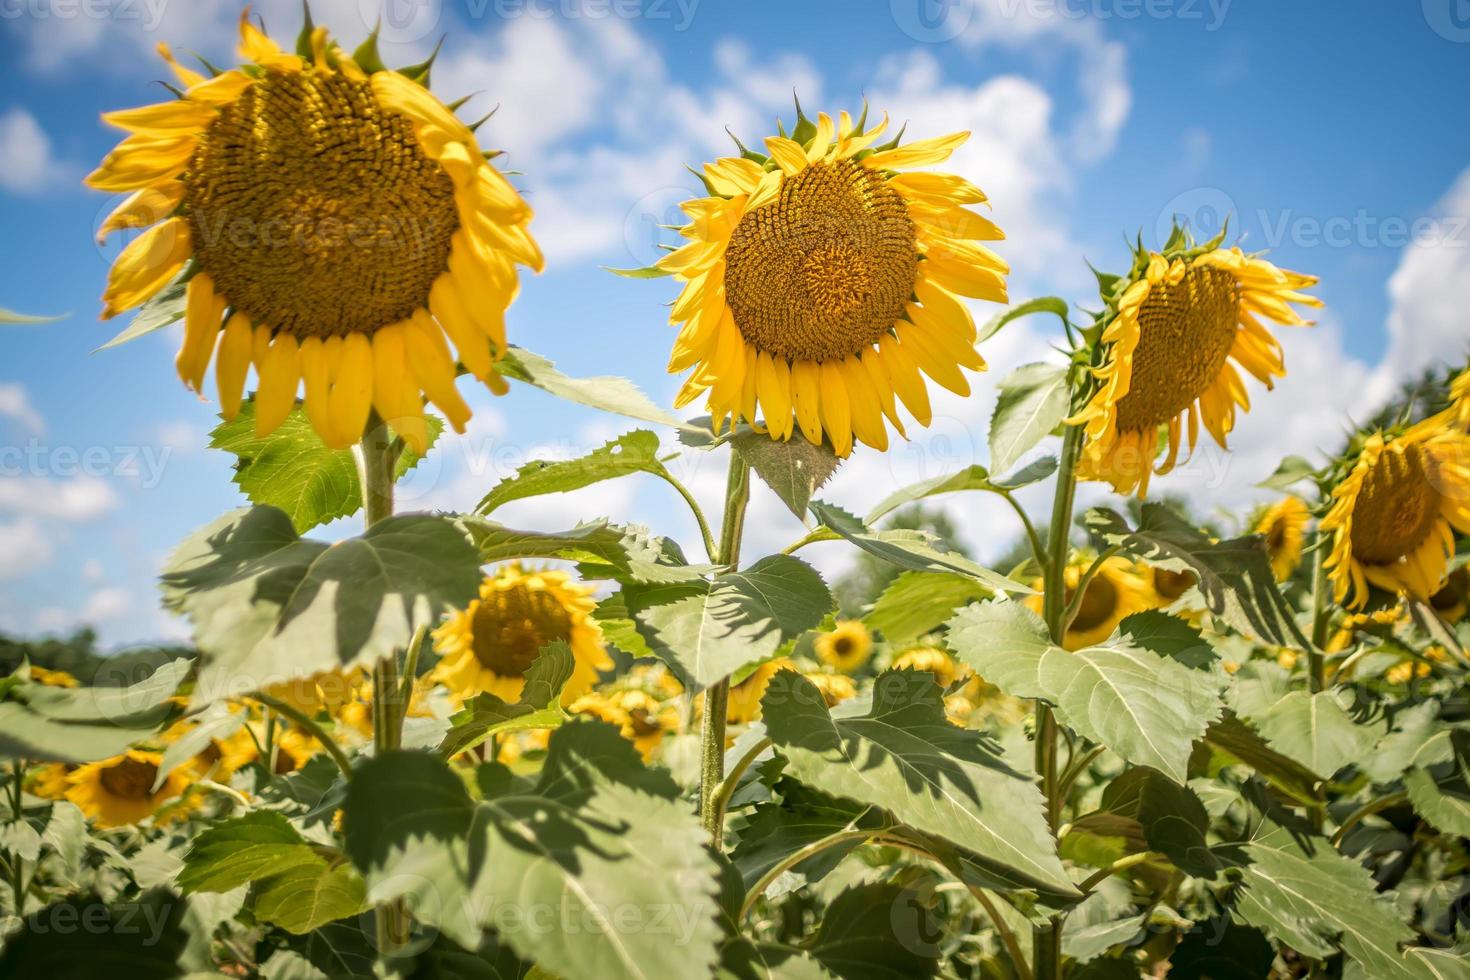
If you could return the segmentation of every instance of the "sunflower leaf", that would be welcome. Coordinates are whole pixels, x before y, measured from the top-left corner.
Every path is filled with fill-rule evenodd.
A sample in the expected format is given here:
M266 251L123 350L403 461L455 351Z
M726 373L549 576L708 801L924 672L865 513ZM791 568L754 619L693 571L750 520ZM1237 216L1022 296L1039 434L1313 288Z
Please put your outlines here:
M225 704L212 705L191 729L175 740L168 743L162 756L152 791L157 792L172 771L190 761L197 755L209 748L213 741L227 738L242 728L246 719L243 713L232 711Z
M505 377L531 385L565 400L640 421L664 425L683 430L693 428L661 409L630 381L622 377L604 376L581 379L569 377L556 369L552 362L523 348L512 346L496 369Z
M1298 690L1288 693L1273 703L1262 713L1247 716L1270 746L1320 777L1328 778L1345 766L1365 759L1386 733L1381 719L1375 723L1355 721L1342 706L1339 692L1325 691L1316 694Z
M651 279L669 277L671 273L656 266L624 269L620 268L604 267L605 271L621 277L633 279Z
M157 888L133 899L108 902L96 895L83 894L59 900L18 920L18 926L7 935L4 949L0 956L0 977L129 976L166 979L184 977L187 969L180 963L190 939L185 924L189 903L165 888ZM73 923L73 928L57 928L62 923Z
M989 439L991 469L997 472L1006 472L1018 464L1024 456L1064 421L1070 408L1069 368L1065 365L1037 362L1018 367L1000 381L998 400L991 420Z
M558 640L542 648L526 670L522 696L516 703L509 703L491 693L482 693L470 700L450 720L452 726L438 746L438 751L448 759L473 747L493 735L504 732L532 729L549 729L558 727L566 717L558 705L563 691L573 672L576 660L567 642Z
M1203 804L1192 790L1169 779L1152 769L1140 766L1128 769L1106 786L1099 807L1111 815L1137 821L1148 849L1162 853L1180 870L1195 877L1214 879L1221 866L1220 861L1211 850L1206 836L1210 818Z
M476 510L479 515L488 515L505 503L545 494L567 492L636 473L645 473L667 479L669 474L658 458L660 446L658 436L650 430L636 430L620 436L588 454L571 460L535 460L520 467L515 474L498 483L480 502Z
M1470 733L1460 730L1442 729L1423 744L1404 778L1404 785L1415 812L1438 830L1456 836L1470 836Z
M37 316L20 313L0 307L0 324L37 324L60 321L65 316Z
M743 936L736 936L723 945L716 980L830 980L834 976L806 950L773 942L752 940Z
M237 457L232 480L253 504L277 507L288 514L299 533L358 512L362 507L360 479L351 450L331 450L323 443L298 404L276 430L265 438L255 435L255 398L246 401L233 421L222 421L211 434L210 448L223 450ZM398 459L396 474L399 479L418 465L420 458L407 447ZM431 413L426 415L430 447L436 442L443 430L443 421Z
M639 525L618 526L601 521L584 524L567 531L545 532L516 530L477 515L465 515L458 520L479 551L483 563L529 558L556 558L577 562L583 578L614 580L625 583L664 584L700 582L710 567L688 565L677 542L653 535Z
M641 636L655 654L673 668L689 686L705 687L733 674L746 664L771 657L782 644L819 625L834 604L823 578L806 563L788 555L766 557L743 571L729 572L692 582L657 585L625 584L621 594Z
M884 640L901 648L912 645L925 635L936 630L952 617L957 609L979 600L992 597L994 593L971 577L949 572L906 571L899 574L878 597L864 618L867 625L882 633Z
M242 885L273 876L299 866L324 863L316 851L290 824L284 815L273 811L257 810L246 815L216 824L199 834L184 857L184 864L175 881L185 894L196 892L228 892Z
M832 798L797 786L796 792L784 794L782 803L764 802L756 805L738 832L730 857L747 891L775 866L807 845L847 829L880 829L884 823L882 815L871 807ZM817 881L836 867L861 842L854 840L845 845L827 848L791 868L793 882L804 883ZM772 887L765 893L772 898L779 897L780 891Z
M0 757L79 763L85 763L116 755L155 732L166 721L172 707L169 700L193 665L193 659L180 659L160 667L148 678L126 688L57 688L26 681L11 686L0 704Z
M1305 649L1310 645L1296 624L1292 607L1280 593L1262 537L1253 535L1217 542L1161 504L1144 503L1136 530L1114 510L1097 507L1086 514L1087 527L1110 545L1118 545L1127 554L1166 570L1194 572L1198 587L1210 610L1250 637L1275 645Z
M176 278L140 307L127 327L96 350L100 351L116 347L163 328L182 319L184 315L188 275L187 271Z
M802 437L779 442L742 424L730 437L731 446L799 520L804 520L814 493L829 480L841 461L826 444L816 445Z
M897 529L879 530L870 528L865 522L841 508L819 501L812 501L809 510L824 527L870 554L905 570L942 573L958 573L977 580L996 591L1031 595L1033 589L983 566L960 554L938 550L933 535L921 530Z
M355 915L363 909L365 900L365 885L362 877L352 865L344 862L331 864L317 856L314 862L300 864L258 881L253 900L254 915L260 921L275 924L293 934L303 935L329 922Z
M1060 318L1064 325L1068 323L1069 308L1065 300L1057 297L1039 297L1017 304L995 316L979 329L976 343L982 343L994 335L1007 324L1026 316L1041 313L1050 313Z
M1300 481L1315 477L1318 469L1313 466L1309 460L1297 455L1286 456L1271 476L1257 485L1263 488L1284 491L1288 490Z
M1271 748L1260 735L1236 715L1227 710L1222 718L1210 726L1204 737L1204 742L1212 749L1253 768L1259 775L1302 802L1312 801L1319 777L1301 764Z
M481 580L480 558L459 527L447 516L405 515L384 519L361 536L331 544L299 537L286 513L271 506L230 512L188 538L167 561L161 583L166 606L190 618L195 642L203 656L194 696L197 703L235 696L284 680L379 659L406 647L416 629L473 600Z
M1011 767L984 734L948 723L939 687L929 672L905 670L887 671L876 680L867 714L857 715L848 705L831 712L815 685L794 671L783 670L773 676L762 699L762 717L777 752L787 762L783 773L823 793L885 809L899 822L972 851L1015 887L1039 890L1066 899L1078 896L1057 855L1055 842L1045 822L1042 796L1030 774Z
M932 977L939 973L941 948L933 939L942 934L939 918L917 892L895 883L872 882L844 890L829 904L809 954L842 980L893 980Z
M1051 644L1042 619L1020 603L996 601L969 606L949 621L948 645L967 664L1003 691L1016 696L1042 699L1054 705L1060 720L1083 736L1104 745L1134 764L1153 767L1183 785L1193 744L1222 713L1223 673L1193 669L1146 647L1147 635L1117 636L1106 643L1069 652Z

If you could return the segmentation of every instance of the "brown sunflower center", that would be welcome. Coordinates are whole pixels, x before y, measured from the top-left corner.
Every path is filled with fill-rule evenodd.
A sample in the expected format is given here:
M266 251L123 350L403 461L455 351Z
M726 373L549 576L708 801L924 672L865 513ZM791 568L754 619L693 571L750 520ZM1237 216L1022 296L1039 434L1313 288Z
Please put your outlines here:
M785 181L776 200L742 217L728 244L725 286L733 318L744 339L759 350L793 361L843 360L871 346L903 316L906 303L912 298L918 259L914 226L902 197L888 186L882 174L850 161L812 166Z
M1093 629L1109 621L1116 611L1119 600L1118 587L1106 574L1098 574L1088 584L1070 628L1075 631L1085 631ZM1067 599L1069 603L1075 594L1075 589L1068 588Z
M1240 289L1234 276L1226 271L1208 267L1190 267L1177 284L1162 283L1153 287L1138 309L1140 337L1134 356L1130 389L1118 404L1119 428L1126 430L1151 429L1180 415L1213 383L1225 365L1233 345L1239 319Z
M482 599L473 617L473 653L482 665L502 677L522 677L543 646L557 640L570 641L572 623L570 613L553 593L518 585L506 590L497 590L490 598Z
M1288 529L1286 521L1278 518L1269 525L1266 536L1266 547L1270 553L1275 554L1283 550L1287 544Z
M1180 597L1194 584L1195 577L1192 573L1185 571L1174 571L1162 569L1154 569L1153 576L1155 590L1161 598L1171 601Z
M431 284L446 268L451 236L458 226L453 183L441 168L424 154L407 119L378 106L370 85L333 74L268 71L209 125L186 174L185 206L199 267L213 277L217 291L253 321L302 337L367 333L404 319L426 303Z
M99 777L100 784L111 796L133 800L144 800L152 797L152 788L158 773L157 768L154 764L129 758L125 758L116 764L102 770Z
M1353 508L1351 544L1353 554L1358 560L1370 564L1391 564L1416 550L1432 533L1440 516L1441 496L1431 478L1432 460L1418 445L1410 445L1401 452L1384 451L1366 475Z
M835 638L832 644L832 649L834 654L839 657L845 657L852 653L855 647L855 643L852 638L845 636L840 636Z

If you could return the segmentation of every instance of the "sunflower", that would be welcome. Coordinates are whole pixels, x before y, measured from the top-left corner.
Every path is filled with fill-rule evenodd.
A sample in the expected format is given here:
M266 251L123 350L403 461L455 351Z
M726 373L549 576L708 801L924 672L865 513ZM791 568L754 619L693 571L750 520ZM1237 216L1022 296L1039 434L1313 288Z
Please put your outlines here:
M1075 615L1064 635L1063 648L1073 651L1098 644L1110 637L1125 618L1156 605L1151 599L1149 585L1132 564L1123 558L1113 557L1103 562L1096 573L1088 583ZM1083 556L1072 564L1065 571L1066 601L1071 602L1084 572L1093 562ZM1026 598L1027 606L1039 614L1044 610L1044 595L1039 592ZM1039 580L1035 584L1039 589L1043 583Z
M365 669L357 667L349 669L335 668L304 677L299 677L263 688L263 693L313 718L320 713L336 714L346 705L357 699L370 686Z
M1148 566L1146 570L1147 583L1153 594L1154 604L1159 608L1166 608L1172 605L1196 585L1196 575L1189 571L1175 571L1156 567Z
M273 745L274 760L272 769L275 775L283 775L297 771L307 764L311 758L323 751L324 747L318 739L304 731L295 727L284 727L276 733Z
M850 620L838 623L836 629L815 639L814 648L818 659L832 668L847 674L854 673L866 663L872 652L872 634L861 621Z
M64 799L71 786L68 776L76 769L74 765L63 763L49 763L28 770L26 780L26 790L33 795L43 799L52 800Z
M1470 533L1470 436L1443 415L1430 418L1393 437L1377 431L1366 439L1349 472L1333 490L1330 509L1319 527L1332 536L1332 548L1325 564L1334 585L1336 600L1357 609L1367 602L1370 584L1389 592L1426 601L1444 586L1455 547L1453 532Z
M742 680L731 685L727 703L727 722L734 724L748 724L761 718L761 701L771 680L778 671L785 669L794 669L792 662L785 658L778 658L761 664Z
M448 688L452 696L462 700L485 691L508 701L517 701L522 691L525 673L545 645L561 640L569 644L575 660L574 672L563 693L562 704L570 705L594 686L599 672L614 666L603 645L601 630L591 618L593 588L574 582L565 572L529 570L512 562L484 580L478 597L434 632L435 647L443 656L430 678Z
M1006 303L1007 264L981 242L1005 237L994 223L967 208L987 201L983 192L961 176L900 171L942 163L970 134L958 133L899 146L897 139L874 148L888 121L869 129L843 111L835 122L824 112L814 124L798 108L798 127L765 140L766 155L751 150L704 165L702 177L709 194L681 206L691 221L680 230L689 243L661 259L656 267L685 284L671 312L671 323L682 324L669 364L671 374L694 369L677 398L681 407L705 393L717 433L731 414L758 427L758 408L771 438L787 441L797 429L815 445L827 438L839 457L850 454L855 439L882 451L889 443L884 417L903 435L895 395L922 426L932 417L923 374L962 397L971 391L961 369L982 370L986 364L975 349L977 330L961 296Z
M1321 306L1321 301L1300 291L1316 283L1316 278L1284 270L1235 248L1191 247L1185 235L1175 235L1183 246L1160 254L1139 249L1131 276L1120 279L1108 297L1109 316L1101 334L1102 360L1093 373L1100 382L1094 396L1070 421L1084 426L1089 441L1079 470L1084 478L1109 482L1119 492L1145 496L1152 473L1169 473L1178 458L1185 417L1190 451L1194 450L1201 423L1223 449L1238 407L1248 409L1250 401L1237 366L1270 388L1285 371L1281 347L1262 320L1291 325L1308 325L1290 304ZM1163 461L1155 461L1161 435L1168 441Z
M660 702L645 692L637 689L626 689L610 693L592 692L578 699L569 709L574 713L587 714L619 727L622 735L634 744L646 761L652 759L667 734L677 732L679 728L679 713L676 705L670 702Z
M155 792L153 788L163 759L160 753L129 749L125 754L78 767L67 778L70 785L65 797L79 807L98 827L108 828L137 823L151 816L167 803L181 796L190 783L182 767L173 769Z
M1310 513L1306 503L1296 496L1286 496L1264 510L1255 526L1255 533L1264 537L1266 548L1274 574L1279 582L1284 582L1292 576L1302 559L1306 528L1310 520Z
M901 653L892 661L891 668L897 670L905 669L930 672L942 690L947 690L957 680L969 673L968 668L959 664L945 651L936 647L925 646L912 648Z
M857 692L853 680L845 674L814 671L803 674L818 690L829 708L856 696Z
M1444 586L1430 597L1429 603L1439 617L1447 623L1454 624L1463 619L1470 604L1470 567L1460 566L1449 573Z
M539 270L543 258L527 230L531 210L478 147L473 131L427 91L428 64L399 72L381 66L373 37L350 58L319 28L308 26L302 47L310 57L287 53L248 21L248 7L240 22L242 67L206 77L178 63L160 46L181 87L175 101L103 115L106 122L130 133L85 181L96 190L131 193L100 229L148 228L117 257L104 296L104 320L141 305L181 274L187 281L184 339L176 363L185 385L200 393L212 359L224 418L236 417L250 366L257 372L256 429L269 434L289 415L304 383L306 415L326 445L343 448L361 438L372 408L418 453L428 443L421 392L462 432L471 412L455 387L456 359L498 393L506 389L492 365L505 351L504 314L517 292L517 262Z
M75 677L66 671L49 669L33 665L29 666L29 678L32 682L46 686L66 688L77 688L80 684Z
M1470 427L1470 368L1469 366L1452 381L1450 391L1453 416L1460 427L1465 428Z

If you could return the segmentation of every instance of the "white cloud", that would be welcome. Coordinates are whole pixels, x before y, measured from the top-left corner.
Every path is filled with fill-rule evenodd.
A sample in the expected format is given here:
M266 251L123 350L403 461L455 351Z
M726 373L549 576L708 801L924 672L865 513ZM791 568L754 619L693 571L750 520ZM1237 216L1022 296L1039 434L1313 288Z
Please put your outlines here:
M24 109L13 108L0 115L0 188L19 194L34 194L69 179L71 168L59 162L53 155L51 141L34 117Z
M14 580L25 577L29 572L50 562L54 555L54 545L38 522L29 517L8 524L0 523L0 554L5 555L5 561L0 563L0 580Z
M19 383L0 383L0 418L7 418L16 423L30 435L41 435L45 428L44 419L31 402L27 388Z
M121 501L109 483L92 477L80 477L62 480L51 480L38 477L12 477L0 479L0 510L72 521L90 520L116 508Z
M130 611L133 605L133 599L126 590L115 587L104 587L96 590L88 598L79 612L78 620L87 625L95 625L101 622L117 619Z
M1426 232L1405 249L1399 265L1387 287L1393 305L1388 318L1389 349L1382 366L1395 380L1410 377L1430 365L1446 361L1462 364L1470 341L1466 312L1470 307L1470 168L1463 172L1421 225Z

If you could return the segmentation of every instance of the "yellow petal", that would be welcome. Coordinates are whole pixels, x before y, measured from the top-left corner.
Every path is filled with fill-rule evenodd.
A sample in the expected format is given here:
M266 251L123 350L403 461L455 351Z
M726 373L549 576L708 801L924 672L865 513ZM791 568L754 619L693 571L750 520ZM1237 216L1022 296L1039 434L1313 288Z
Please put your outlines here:
M844 458L852 452L852 438L850 400L842 374L835 362L827 361L819 365L820 410L823 425L837 455Z
M373 349L370 341L362 333L351 333L344 336L339 368L331 393L329 404L332 426L336 439L345 442L356 442L361 439L370 413L374 383Z
M185 93L188 100L192 102L199 102L214 106L221 106L235 101L249 88L254 84L254 79L239 71L225 71L219 75L190 87Z
M878 393L866 369L857 356L844 359L839 365L843 381L848 393L853 433L857 439L880 451L886 451L889 446Z
M808 361L796 361L791 364L791 396L796 419L805 437L814 444L820 445L822 441L818 364Z
M256 437L264 437L275 431L290 414L294 407L300 380L299 344L293 335L283 332L277 334L271 344L259 373L260 379L256 397Z
M933 417L926 386L914 359L906 348L901 347L893 335L885 333L879 339L880 353L886 366L896 395L921 426L927 426Z
M420 84L395 71L377 71L370 77L375 96L387 108L407 116L414 122L434 126L461 142L473 144L474 135L448 108Z
M789 437L793 424L789 369L785 361L774 359L768 352L760 351L756 361L756 371L758 398L764 412L764 419L772 437L783 440Z
M142 234L124 249L110 270L108 284L104 294L103 319L109 319L121 312L137 307L152 297L179 273L191 254L192 242L188 224L183 219L175 218L157 225Z
M120 110L102 114L102 120L110 125L130 132L147 134L160 137L176 137L197 133L208 126L217 117L217 111L213 106L184 99L125 110Z
M212 353L219 327L217 311L219 307L211 278L201 272L190 279L186 288L185 327L184 340L176 358L176 368L182 381L195 391L199 391L203 372L199 372L200 381L195 382L196 368L201 362L207 367L208 359Z
M216 380L222 415L227 422L236 418L241 404L245 382L252 361L253 329L248 318L243 312L235 312L226 323L219 341L219 347L216 357Z
M180 64L176 59L167 43L160 42L155 49L161 58L166 61L174 72L177 79L186 89L205 80L204 76L199 73Z
M103 243L108 235L118 230L129 228L143 228L157 223L174 211L183 198L185 186L180 180L170 180L137 191L121 203L104 221L98 232L97 239L99 244Z
M798 143L786 137L775 136L765 139L766 146L771 156L787 176L794 176L805 170L809 163L806 153Z
M133 136L127 138L105 157L100 167L85 178L84 183L93 189L112 192L132 191L159 183L176 176L185 170L198 143L194 136L172 139L162 139L146 136Z
M304 388L304 411L313 428L330 448L337 448L329 411L330 393L333 369L327 350L327 343L317 336L311 336L300 343L300 357L301 371Z
M944 161L969 138L970 133L966 131L914 142L893 149L876 152L862 161L864 165L875 168L893 170L935 165Z
M436 280L430 291L430 307L435 317L453 342L463 363L473 376L485 380L492 370L493 360L490 342L465 309L451 276L445 273Z
M405 351L411 370L431 402L443 412L455 432L463 433L472 413L456 388L454 360L442 331L425 311L419 310L411 319L404 333Z

